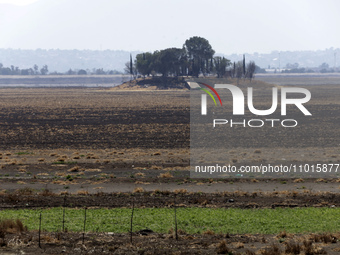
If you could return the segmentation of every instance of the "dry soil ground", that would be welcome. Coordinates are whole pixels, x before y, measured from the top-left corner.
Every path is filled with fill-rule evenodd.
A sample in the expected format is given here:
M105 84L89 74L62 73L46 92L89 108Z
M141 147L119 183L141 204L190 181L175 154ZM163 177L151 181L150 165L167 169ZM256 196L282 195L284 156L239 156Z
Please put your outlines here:
M1 165L0 174L1 208L48 207L62 205L65 193L69 193L68 200L72 206L117 207L132 206L128 196L120 196L116 192L133 192L137 187L142 192L136 194L140 202L135 206L169 206L166 201L176 193L182 194L176 199L184 206L258 208L321 206L340 206L340 187L338 178L298 179L189 179L190 101L189 91L126 91L86 88L79 89L43 88L1 88L0 93L0 158ZM234 253L247 254L246 250L257 251L268 246L275 251L272 241L277 236L244 236L204 235L192 236L183 234L177 243L171 235L151 234L145 237L136 234L136 242L131 246L127 235L88 235L85 244L81 244L81 234L64 234L60 237L45 234L42 250L37 250L36 232L12 236L13 246L3 247L2 254L11 254L19 252L49 254L65 252L88 254L112 253L119 254L157 254L162 253L179 254L227 252L223 239ZM339 112L338 85L331 84L323 87L310 87L318 97L313 102L312 111L328 115L330 122L323 127L329 134L327 147L316 143L314 139L306 148L287 148L283 146L275 149L260 147L261 154L254 148L238 148L230 150L230 158L238 163L249 162L270 161L283 151L295 160L303 155L304 160L339 163L340 159L338 142L339 116L333 113ZM300 241L301 249L308 250L308 241L303 245L302 239L313 239L314 251L323 247L330 254L336 254L339 249L338 243L316 241L310 235L290 237ZM155 190L164 194L156 199L151 195ZM24 194L29 189L34 189L34 194ZM279 247L284 250L290 239Z

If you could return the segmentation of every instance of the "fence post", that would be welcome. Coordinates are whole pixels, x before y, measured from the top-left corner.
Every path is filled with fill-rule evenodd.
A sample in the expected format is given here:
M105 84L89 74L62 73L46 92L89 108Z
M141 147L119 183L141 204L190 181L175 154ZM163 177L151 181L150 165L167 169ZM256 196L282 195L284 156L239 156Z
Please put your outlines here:
M132 210L130 222L130 241L132 245L132 235L133 225L133 221L134 207L134 201L133 199Z
M175 239L178 240L178 236L177 225L177 220L176 205L176 194L174 194L174 212L175 228Z
M86 227L86 212L87 208L85 206L84 218L84 222L83 235L83 239L82 243L84 244L85 233Z
M38 238L39 248L41 248L41 226L42 214L40 211L39 224L39 229Z

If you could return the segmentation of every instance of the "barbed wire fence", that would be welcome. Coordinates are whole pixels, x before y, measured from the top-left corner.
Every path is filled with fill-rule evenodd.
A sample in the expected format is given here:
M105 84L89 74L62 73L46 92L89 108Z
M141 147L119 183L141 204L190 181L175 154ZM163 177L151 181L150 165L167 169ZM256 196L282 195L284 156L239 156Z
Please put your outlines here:
M129 242L133 244L135 236L142 235L147 235L151 233L164 233L171 234L173 239L179 240L181 235L188 233L195 233L200 234L205 233L216 234L223 233L225 234L235 232L242 234L252 232L254 223L258 225L263 229L258 229L259 232L265 232L266 224L264 220L269 212L265 211L260 211L261 215L254 216L254 212L259 210L245 210L247 217L240 218L236 211L231 210L227 207L217 207L206 205L204 201L199 200L200 204L189 206L182 203L186 195L179 194L175 194L171 197L165 197L161 200L159 199L149 200L148 205L143 197L147 195L142 193L138 196L130 196L124 197L124 201L120 206L108 207L107 199L101 200L103 205L102 207L99 202L94 206L74 206L74 200L66 196L60 198L60 206L55 207L27 208L22 207L14 209L8 208L2 208L1 210L7 212L12 211L8 215L14 219L19 219L32 230L38 230L39 248L44 240L43 236L52 233L75 232L82 235L81 240L83 244L92 233L105 233L115 239L115 235L123 233ZM309 217L299 218L299 224L308 224ZM332 224L335 231L337 225L324 221L323 224ZM280 225L281 219L276 219L276 224ZM26 200L33 199L38 199L35 195ZM0 220L7 217L5 213L5 216L1 216ZM94 196L91 200L96 200ZM283 215L279 217L289 217Z
M179 212L183 216L185 208L177 205L175 194L173 198L173 202L169 204L172 199L168 198L164 200L164 204L160 204L159 200L155 200L153 207L143 207L143 201L138 201L138 198L134 198L127 201L119 207L109 208L105 206L83 207L73 207L72 203L68 201L68 196L64 195L63 198L62 206L56 207L51 207L31 208L25 209L21 207L15 209L17 213L9 213L10 217L19 219L32 230L38 230L38 245L40 248L43 241L43 236L50 233L74 232L82 234L82 243L84 244L87 233L122 233L129 234L130 242L133 243L133 237L137 235L146 235L154 232L169 233L173 234L173 238L178 240L179 232L184 233L184 229L190 223L180 218ZM0 220L8 217L1 216ZM11 210L10 208L4 209L1 210ZM157 208L160 210L151 210ZM29 200L35 196L32 196Z

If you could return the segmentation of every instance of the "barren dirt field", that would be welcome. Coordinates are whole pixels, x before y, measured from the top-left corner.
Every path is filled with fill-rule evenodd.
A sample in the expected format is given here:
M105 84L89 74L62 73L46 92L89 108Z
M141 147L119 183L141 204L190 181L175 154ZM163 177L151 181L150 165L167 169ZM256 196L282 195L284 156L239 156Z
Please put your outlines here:
M188 90L178 91L157 90L147 91L127 91L87 88L0 88L0 206L1 210L14 209L45 209L57 207L82 208L171 208L175 205L184 208L240 208L248 210L264 208L336 208L340 206L340 178L306 178L284 179L255 178L247 179L234 178L222 179L191 179L189 174L190 156L190 95ZM43 231L40 249L38 245L38 231L8 231L1 236L0 254L216 254L340 254L339 233L319 234L315 233L293 234L283 232L275 234L234 234L209 232L194 234L179 231L179 240L175 239L173 229L168 233L142 232L137 226L133 234L134 242L130 244L130 234L86 232L84 242L82 233L64 232L52 233ZM281 150L291 154L292 161L299 155L304 155L304 160L336 163L340 162L338 138L340 127L339 115L332 115L340 110L337 85L330 84L322 88L311 86L311 92L318 95L311 105L312 112L329 113L324 109L333 108L328 124L324 126L329 135L322 145L311 139L306 148L286 148L283 143L280 149L261 147L261 154L253 148L239 148L230 151L230 157L238 163L268 161L278 157ZM298 130L299 134L303 134L305 130ZM340 227L338 220L335 225Z

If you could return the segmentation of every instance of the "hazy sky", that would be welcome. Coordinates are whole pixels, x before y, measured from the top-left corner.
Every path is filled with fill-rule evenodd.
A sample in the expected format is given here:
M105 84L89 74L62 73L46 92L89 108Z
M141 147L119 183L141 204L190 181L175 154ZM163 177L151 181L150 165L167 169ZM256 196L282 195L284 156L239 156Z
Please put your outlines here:
M340 35L338 27L340 23L340 0L334 0L255 0L146 0L6 0L0 0L0 48L43 49L99 49L152 51L172 47L182 47L184 41L192 36L200 36L208 39L213 48L219 53L229 54L236 53L268 53L274 50L284 51L289 50L315 50L333 47L340 48Z
M0 0L0 4L3 3L13 4L15 5L22 6L30 4L39 1L37 0Z

